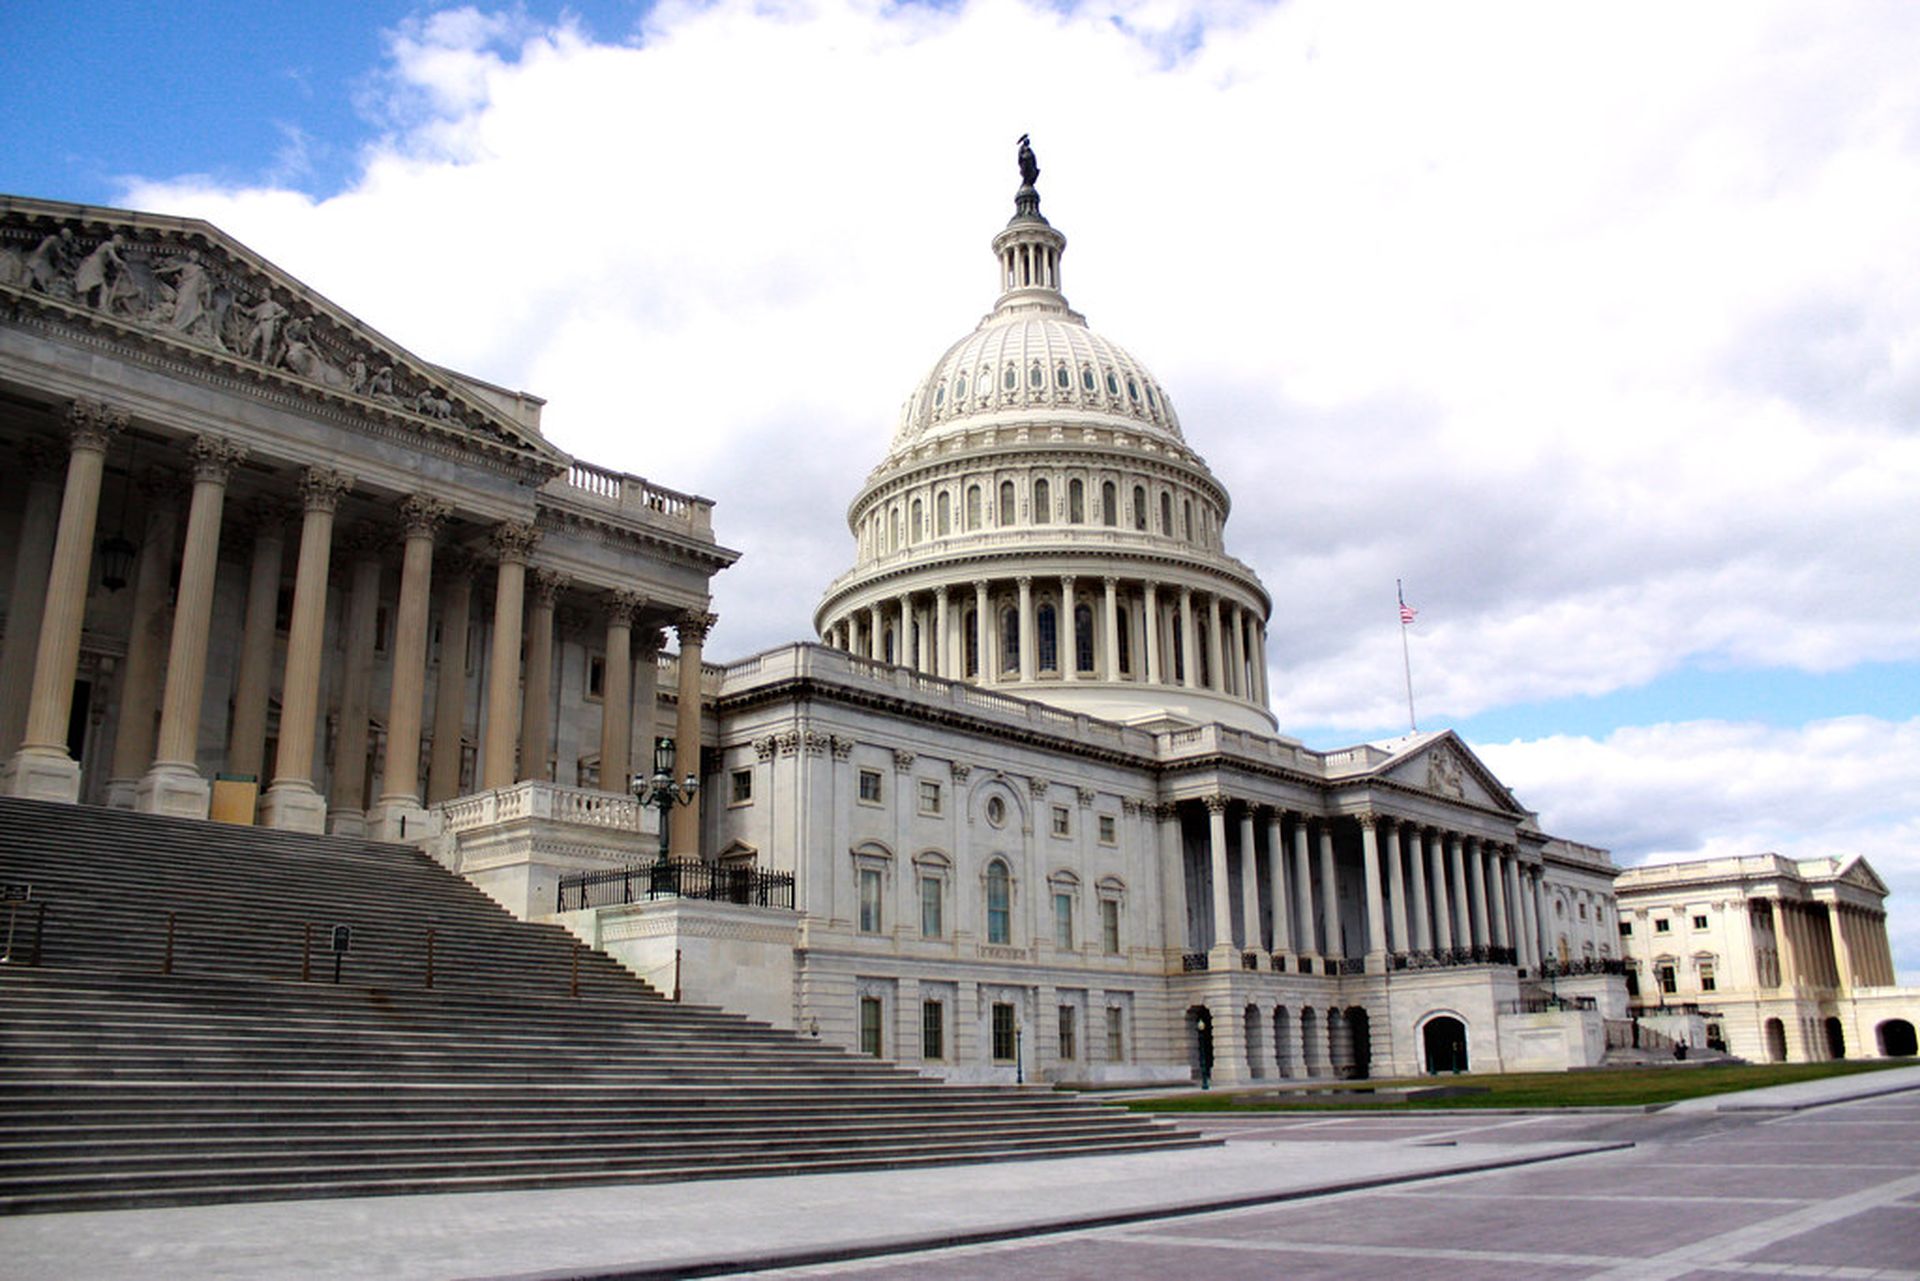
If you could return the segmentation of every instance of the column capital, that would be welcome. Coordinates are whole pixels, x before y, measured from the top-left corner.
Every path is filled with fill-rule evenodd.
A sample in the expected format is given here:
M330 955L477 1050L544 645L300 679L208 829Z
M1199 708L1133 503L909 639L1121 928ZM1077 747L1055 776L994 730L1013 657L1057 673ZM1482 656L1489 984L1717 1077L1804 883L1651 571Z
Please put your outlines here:
M702 645L718 620L716 614L694 611L688 611L675 620L674 627L680 644L683 648L689 644Z
M1102 582L1104 587L1109 590L1117 589L1120 580L1117 575L1103 575Z
M949 587L945 584L939 584L934 589L934 594L937 602L946 602L949 597Z
M304 512L336 512L341 496L353 487L353 477L341 471L315 466L304 470L299 482L300 496Z
M537 603L548 608L554 607L560 592L570 581L566 575L550 568L540 567L532 570L530 577L530 585Z
M976 593L984 593L988 591L990 584L988 580L973 580L971 584Z
M635 590L622 588L611 591L607 598L607 614L610 625L623 622L630 626L639 612L648 603L648 599L644 593Z
M248 449L223 437L204 433L195 436L189 447L195 483L211 482L223 485L227 483L233 470L247 455Z
M1224 794L1214 793L1201 798L1210 814L1224 814L1232 802L1232 798Z
M431 494L415 493L409 495L399 503L398 512L402 528L407 537L434 537L441 523L451 514L452 507L450 503Z
M1380 824L1389 820L1371 810L1362 810L1352 816L1363 829L1376 829Z
M85 398L78 398L70 403L66 417L69 433L70 450L93 450L105 452L114 437L126 428L129 415L124 408Z
M1150 804L1146 808L1150 810L1154 817L1161 822L1177 821L1179 813L1179 804L1175 801L1165 801L1155 804Z
M488 538L495 558L502 563L514 563L527 564L541 536L538 530L529 524L507 521L495 525L489 532Z
M1020 575L1015 578L1016 587L1024 591L1030 589L1032 582L1032 575Z

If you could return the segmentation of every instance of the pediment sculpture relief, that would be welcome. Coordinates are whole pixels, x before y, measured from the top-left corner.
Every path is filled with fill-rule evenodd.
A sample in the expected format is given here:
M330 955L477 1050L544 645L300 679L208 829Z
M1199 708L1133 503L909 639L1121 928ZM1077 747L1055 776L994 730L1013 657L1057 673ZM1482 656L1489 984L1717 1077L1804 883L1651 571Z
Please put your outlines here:
M0 286L36 294L158 332L219 354L290 373L331 391L359 396L386 406L497 438L503 435L496 423L449 398L438 388L301 298L221 249L158 232L82 235L69 225L50 231L17 223L0 234Z
M1465 791L1461 764L1449 752L1439 748L1429 754L1427 760L1427 787L1430 791L1457 799L1464 799Z

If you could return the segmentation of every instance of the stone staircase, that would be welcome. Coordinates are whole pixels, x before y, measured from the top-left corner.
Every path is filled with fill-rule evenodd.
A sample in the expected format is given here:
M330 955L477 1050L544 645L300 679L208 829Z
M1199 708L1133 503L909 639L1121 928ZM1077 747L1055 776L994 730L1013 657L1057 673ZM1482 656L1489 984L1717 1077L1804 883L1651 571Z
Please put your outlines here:
M46 913L38 966L0 965L0 1213L244 1200L515 1188L815 1172L1155 1149L1204 1142L1166 1125L1039 1087L952 1087L715 1009L674 1003L556 927L523 923L412 848L0 798L0 882L31 884ZM336 986L330 932L336 923L353 927Z

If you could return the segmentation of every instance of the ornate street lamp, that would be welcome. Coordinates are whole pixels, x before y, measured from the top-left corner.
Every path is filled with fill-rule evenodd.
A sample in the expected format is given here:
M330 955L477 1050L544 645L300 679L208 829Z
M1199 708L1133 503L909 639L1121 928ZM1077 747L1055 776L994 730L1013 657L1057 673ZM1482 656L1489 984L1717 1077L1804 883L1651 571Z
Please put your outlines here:
M652 775L635 774L630 781L630 790L642 807L656 807L659 811L659 848L656 868L669 865L669 818L674 805L690 804L696 799L699 783L697 775L690 771L679 785L674 784L672 775L675 753L675 739L662 736L655 739Z

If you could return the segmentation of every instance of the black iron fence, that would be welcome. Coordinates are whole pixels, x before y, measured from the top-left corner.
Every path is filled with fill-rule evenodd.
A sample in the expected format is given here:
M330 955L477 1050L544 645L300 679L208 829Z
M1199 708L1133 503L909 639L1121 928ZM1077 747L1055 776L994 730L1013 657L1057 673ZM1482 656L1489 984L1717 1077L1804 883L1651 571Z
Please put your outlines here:
M1517 951L1510 947L1480 945L1466 948L1436 949L1391 954L1389 958L1389 969L1394 971L1435 969L1474 965L1497 965L1512 966L1517 964Z
M561 877L557 884L557 911L628 904L662 898L683 898L789 910L795 909L795 880L793 874L691 862L665 862L653 864L571 874Z
M1502 1001L1499 1008L1502 1014L1538 1014L1565 1011L1593 1011L1597 1009L1597 999L1587 996L1528 998Z
M1600 975L1624 975L1627 971L1626 961L1621 958L1584 958L1576 960L1560 961L1549 958L1542 963L1539 976L1543 978L1570 977Z
M1183 953L1182 960L1182 972L1205 972L1208 968L1208 954L1204 952Z

